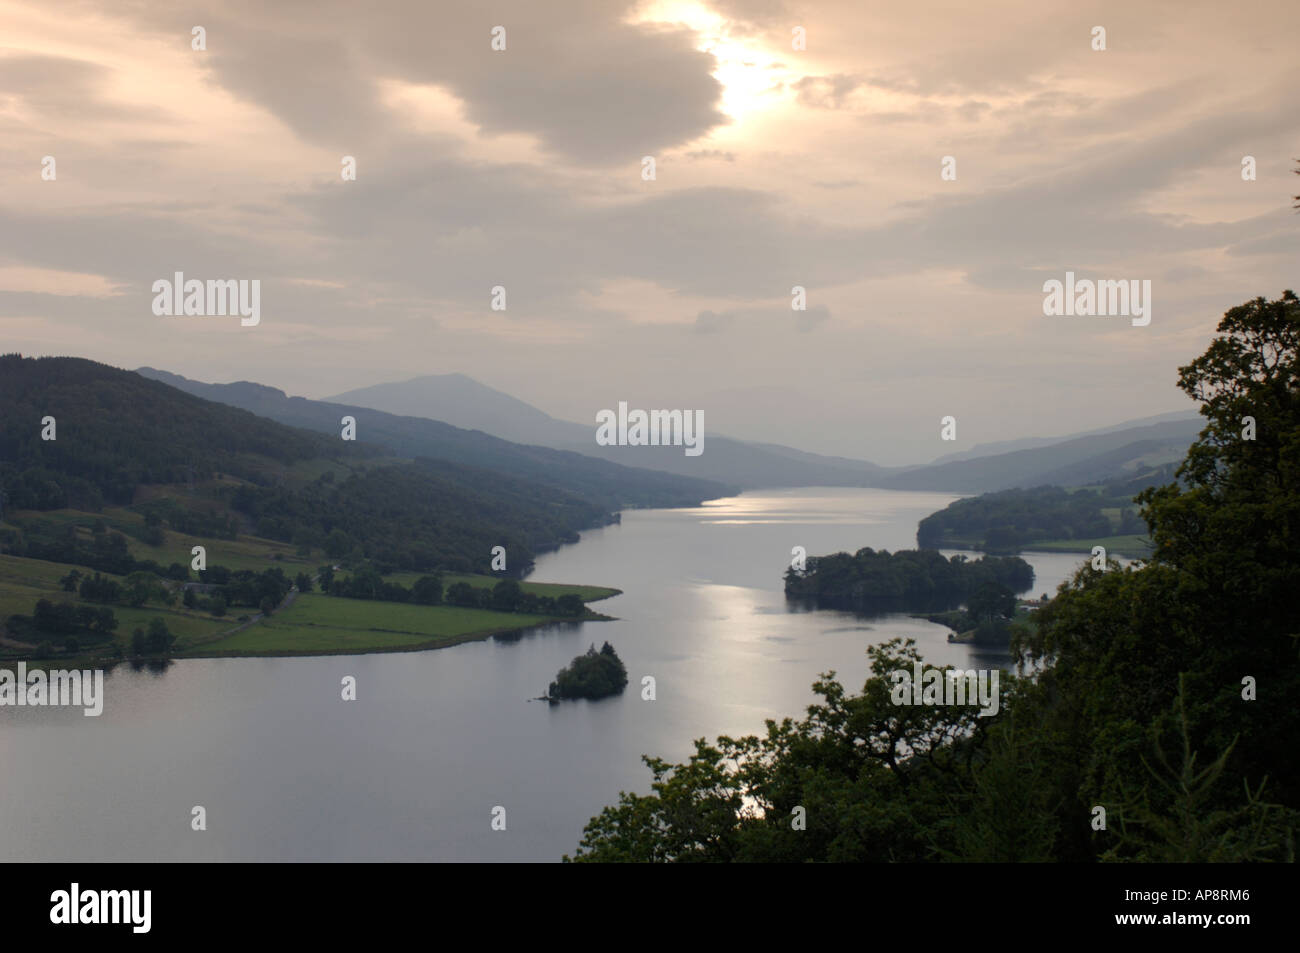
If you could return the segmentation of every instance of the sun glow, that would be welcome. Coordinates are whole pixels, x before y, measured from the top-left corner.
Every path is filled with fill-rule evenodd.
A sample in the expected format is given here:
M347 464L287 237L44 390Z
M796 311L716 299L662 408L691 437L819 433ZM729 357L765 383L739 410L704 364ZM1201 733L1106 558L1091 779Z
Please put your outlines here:
M689 0L650 0L636 8L628 22L686 26L698 35L697 49L715 57L716 66L713 75L723 87L721 107L732 119L741 120L747 115L772 107L784 94L787 71L773 55L759 46L755 37L739 37L733 34L730 21L700 3Z

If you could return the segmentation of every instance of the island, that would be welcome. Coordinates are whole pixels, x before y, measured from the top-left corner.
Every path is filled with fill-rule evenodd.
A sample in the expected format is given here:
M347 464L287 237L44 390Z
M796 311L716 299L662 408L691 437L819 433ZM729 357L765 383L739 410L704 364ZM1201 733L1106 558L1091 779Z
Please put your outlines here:
M566 699L584 698L595 699L621 693L628 683L626 667L607 640L598 652L593 644L587 652L578 656L565 668L559 671L554 681L550 683L545 698L553 704Z
M784 576L787 599L805 601L816 606L879 614L902 611L935 611L957 608L991 583L1015 593L1027 591L1034 584L1033 568L1021 558L985 556L974 560L959 554L948 558L935 550L900 550L893 553L866 547L853 554L844 553L808 558L803 569L791 567Z

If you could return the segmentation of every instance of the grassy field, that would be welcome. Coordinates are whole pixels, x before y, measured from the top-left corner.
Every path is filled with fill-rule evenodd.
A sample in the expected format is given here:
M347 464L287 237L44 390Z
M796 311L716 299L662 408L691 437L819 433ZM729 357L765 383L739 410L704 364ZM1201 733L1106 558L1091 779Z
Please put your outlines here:
M183 655L336 654L440 647L496 633L521 629L554 620L541 616L442 606L421 606L304 594L286 609L244 631L223 639L187 649Z
M30 616L37 601L45 598L53 602L72 601L80 605L100 605L77 599L74 594L63 592L58 580L74 568L86 575L88 571L83 567L0 554L0 623L13 614ZM119 641L127 640L134 629L147 627L150 619L161 616L171 632L177 636L178 646L197 640L211 637L238 624L236 616L242 613L233 611L227 617L219 619L197 611L186 610L178 601L175 607L150 604L137 608L119 605L109 606L118 620L118 627L114 634ZM61 646L60 637L51 637L49 641ZM100 574L120 582L123 577Z
M1063 540L1035 542L1024 547L1025 551L1062 552L1076 552L1089 555L1093 547L1099 545L1104 547L1108 555L1121 555L1131 558L1146 558L1151 554L1150 539L1144 535L1124 535L1098 538L1090 540Z
M300 593L289 607L230 635L221 636L240 625L239 616L257 614L251 607L232 607L221 619L177 605L110 606L118 621L115 640L127 644L135 628L146 628L152 618L162 617L176 638L175 656L337 654L434 648L559 620L552 617L445 606L426 606L358 600ZM89 525L99 519L112 531L123 532L133 557L153 560L164 567L174 562L190 567L192 545L205 545L208 565L259 571L278 566L290 577L303 570L311 574L329 559L319 553L302 558L291 545L248 536L227 540L191 536L166 529L164 544L152 547L134 536L144 527L143 515L124 508L111 506L100 513L63 510L29 514L53 525L78 524L78 534L90 537ZM0 627L11 614L30 616L38 599L81 602L73 593L64 593L58 581L75 567L85 576L91 572L83 567L0 554ZM523 582L523 591L555 598L571 593L590 603L616 595L621 590L592 586ZM492 588L501 578L487 575L445 574L444 587L461 581L480 588ZM385 577L409 588L423 573L403 572ZM0 646L0 656L13 656L18 649ZM49 640L61 648L62 638ZM586 618L603 618L589 611ZM101 573L120 582L122 577Z
M1151 554L1150 540L1144 535L1133 534L1102 537L1087 540L1073 539L1038 541L1024 544L1016 552L1021 553L1038 551L1047 552L1090 554L1093 546L1100 545L1105 547L1108 555L1121 555L1131 558L1145 558ZM949 537L943 540L940 549L965 549L982 552L981 541Z
M26 559L7 555L0 555L0 624L12 614L30 615L36 602L43 598L53 599L58 598L53 594L62 592L58 580L75 567L57 563Z
M520 584L524 592L556 598L569 593L576 593L585 602L593 602L620 594L621 590L603 587L570 584L536 583L524 581ZM502 577L451 573L443 575L444 591L455 583L464 582L479 588L491 588L499 582ZM384 577L389 583L397 583L409 588L425 573L403 572Z
M80 536L89 540L92 532L84 527L101 520L109 531L121 532L126 538L128 550L136 559L153 560L165 567L175 562L189 568L193 557L191 551L194 545L204 545L208 566L222 566L234 570L246 569L261 571L278 565L291 576L297 572L316 568L328 559L319 553L312 557L299 557L293 545L246 535L230 540L179 533L169 528L164 530L165 542L160 546L151 546L135 536L146 525L142 515L121 507L106 507L101 514L68 509L36 512L22 510L19 515L57 526L78 523Z
M138 539L128 538L128 547L134 558L154 560L164 567L176 562L189 568L193 558L191 551L194 545L205 546L207 567L221 566L234 570L250 569L258 572L277 566L291 577L302 571L313 571L326 561L325 557L306 558L297 556L292 545L244 535L235 540L228 540L186 536L167 529L163 546L150 546Z

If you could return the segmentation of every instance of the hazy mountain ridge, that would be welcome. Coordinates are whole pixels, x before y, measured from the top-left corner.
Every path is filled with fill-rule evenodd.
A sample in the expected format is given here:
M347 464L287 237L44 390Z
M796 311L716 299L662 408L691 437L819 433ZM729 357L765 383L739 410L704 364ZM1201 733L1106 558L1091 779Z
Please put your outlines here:
M1109 426L1053 437L1033 437L976 444L968 450L942 455L928 464L933 466L970 459L1053 445L1084 437L1106 434L1168 422L1175 423L1188 420L1200 419L1196 411L1191 409L1131 420Z
M207 384L148 367L136 372L204 398L225 403L291 426L338 435L342 416L356 417L358 443L377 443L402 456L427 458L489 469L557 486L614 510L627 506L682 506L699 504L702 500L734 494L735 487L686 474L670 475L651 469L639 469L607 462L574 452L540 446L516 444L481 431L464 429L427 417L401 416L372 408L288 396L279 389L256 383Z
M594 442L595 428L560 419L460 374L428 376L349 391L339 397L395 413L397 409L464 425L470 420L496 436L524 433L531 441L629 465L709 478L748 488L795 486L862 486L974 493L1051 483L1068 486L1120 477L1134 472L1141 459L1159 462L1181 456L1201 426L1195 412L1176 412L1115 424L1057 438L1031 438L993 443L943 457L933 463L887 468L867 461L816 454L777 444L735 440L705 432L705 453L689 459L676 447L601 447Z
M1143 461L1153 464L1181 457L1204 425L1199 419L1168 422L1068 440L1050 446L919 468L886 481L884 485L891 488L980 493L1004 489L1037 487L1046 484L1069 486L1098 482L1124 476Z

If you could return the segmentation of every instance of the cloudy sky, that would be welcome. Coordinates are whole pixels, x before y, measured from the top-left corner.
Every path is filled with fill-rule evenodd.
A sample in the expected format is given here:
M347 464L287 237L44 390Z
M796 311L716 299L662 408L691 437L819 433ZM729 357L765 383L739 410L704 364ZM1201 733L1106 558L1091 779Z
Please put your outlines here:
M207 381L258 380L310 398L429 373L462 372L564 418L593 423L596 410L616 406L704 409L707 430L888 463L919 462L984 441L1068 432L1193 406L1175 389L1176 367L1200 353L1226 307L1300 285L1300 216L1290 208L1300 147L1300 66L1293 51L1300 10L1293 0L1214 2L786 3L782 0L435 2L0 2L0 348L31 354L74 354L129 368L147 364ZM151 284L178 271L190 278L260 279L262 323L242 328L237 317L155 317ZM1070 270L1082 277L1152 281L1153 319L1043 316L1043 282ZM957 444L939 441L941 416L957 416ZM507 311L490 310L494 285L507 288ZM807 311L791 310L793 286L807 288ZM356 157L356 181L342 179L342 156ZM1242 180L1242 157L1255 157L1256 180ZM506 50L492 50L493 27L505 26ZM944 156L955 158L956 180L940 178ZM56 179L41 178L43 157L55 157ZM643 179L643 156L655 157L655 179ZM1105 51L1093 50L1095 26L1105 27ZM206 50L193 50L193 27L203 27Z

